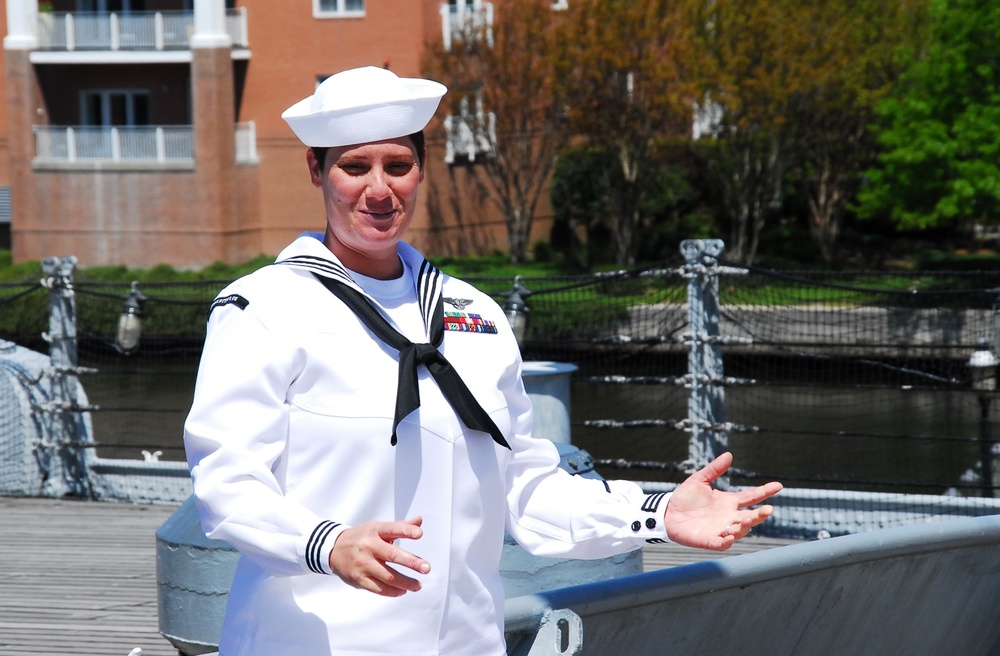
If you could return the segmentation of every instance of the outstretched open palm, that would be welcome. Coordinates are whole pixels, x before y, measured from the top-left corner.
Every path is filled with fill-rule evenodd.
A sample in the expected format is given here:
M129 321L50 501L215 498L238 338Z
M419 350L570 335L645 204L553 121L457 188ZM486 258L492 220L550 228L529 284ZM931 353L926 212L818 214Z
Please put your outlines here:
M672 494L665 511L664 520L668 536L671 541L688 546L716 550L726 550L738 539L743 537L755 526L766 520L773 513L773 507L769 505L754 507L783 489L781 483L771 482L754 488L736 491L724 491L713 488L711 484L728 470L733 460L732 453L726 452L681 483Z

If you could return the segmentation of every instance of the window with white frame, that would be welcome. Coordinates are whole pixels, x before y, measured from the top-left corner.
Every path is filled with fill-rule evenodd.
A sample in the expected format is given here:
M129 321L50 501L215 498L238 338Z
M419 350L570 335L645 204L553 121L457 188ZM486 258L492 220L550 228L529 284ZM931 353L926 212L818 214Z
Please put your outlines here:
M496 138L495 129L495 113L484 111L481 92L477 90L464 95L457 95L453 102L453 113L445 118L446 140L445 162L450 164L462 161L471 163L492 153Z
M145 0L76 0L76 12L121 13L126 13L143 11L147 8Z
M446 4L441 4L442 32L445 51L451 51L452 41L457 41L472 35L480 35L491 48L493 44L492 28L493 22L493 3L481 0L451 0Z
M314 12L314 17L357 17L364 16L365 12L365 0L313 0Z

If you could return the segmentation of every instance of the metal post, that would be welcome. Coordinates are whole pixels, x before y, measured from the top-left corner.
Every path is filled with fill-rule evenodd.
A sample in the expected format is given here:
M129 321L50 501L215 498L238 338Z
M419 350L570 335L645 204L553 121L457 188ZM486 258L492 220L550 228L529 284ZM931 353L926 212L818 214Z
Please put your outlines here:
M994 496L992 439L989 419L991 403L996 394L997 386L997 371L1000 361L994 353L996 346L991 346L986 337L980 337L977 341L976 347L967 364L970 372L972 390L976 392L980 407L980 454L981 484L984 497L990 498Z
M164 50L165 46L165 34L163 16L161 12L156 12L154 15L154 46L155 50L160 51Z
M87 440L87 434L80 411L76 327L73 273L78 260L73 256L60 258L50 257L43 260L42 265L46 278L43 283L50 291L50 314L49 331L44 336L50 345L49 400L44 409L46 430L40 456L48 460L49 468L46 473L46 493L54 496L69 494L79 496L90 496L90 485L84 450Z
M118 15L115 13L111 13L109 17L110 47L111 51L116 51L120 49L120 23Z
M995 497L993 474L992 435L991 425L989 420L990 408L995 392L981 392L978 396L981 411L980 418L980 441L982 488L984 497L991 498Z
M689 345L688 386L690 390L688 417L689 429L689 462L693 469L701 468L728 448L728 435L720 428L725 422L724 387L717 382L723 380L723 366L720 339L717 258L725 248L722 240L684 240L679 248L686 261L684 269L688 282L688 313L689 331L685 337ZM728 477L718 480L719 487L728 488Z

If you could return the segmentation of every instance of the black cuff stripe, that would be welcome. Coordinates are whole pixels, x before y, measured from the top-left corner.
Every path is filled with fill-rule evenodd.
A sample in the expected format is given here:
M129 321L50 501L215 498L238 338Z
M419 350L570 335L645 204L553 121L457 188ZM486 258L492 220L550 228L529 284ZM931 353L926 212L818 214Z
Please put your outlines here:
M659 505L662 500L666 495L665 491L648 495L640 510L651 513L656 512Z
M306 563L309 569L315 573L321 574L325 573L320 557L322 553L322 547L329 534L339 526L339 523L328 521L322 521L314 530L307 543L306 550Z

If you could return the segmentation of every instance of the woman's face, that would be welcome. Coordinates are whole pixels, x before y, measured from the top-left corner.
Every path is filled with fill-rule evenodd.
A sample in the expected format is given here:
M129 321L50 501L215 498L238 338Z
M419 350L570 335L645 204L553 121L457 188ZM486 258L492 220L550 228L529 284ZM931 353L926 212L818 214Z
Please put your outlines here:
M349 268L374 278L392 278L402 274L396 247L412 219L416 206L418 186L423 179L423 172L419 165L415 147L409 137L328 149L322 168L311 149L306 152L312 183L322 190L328 222L324 244Z

